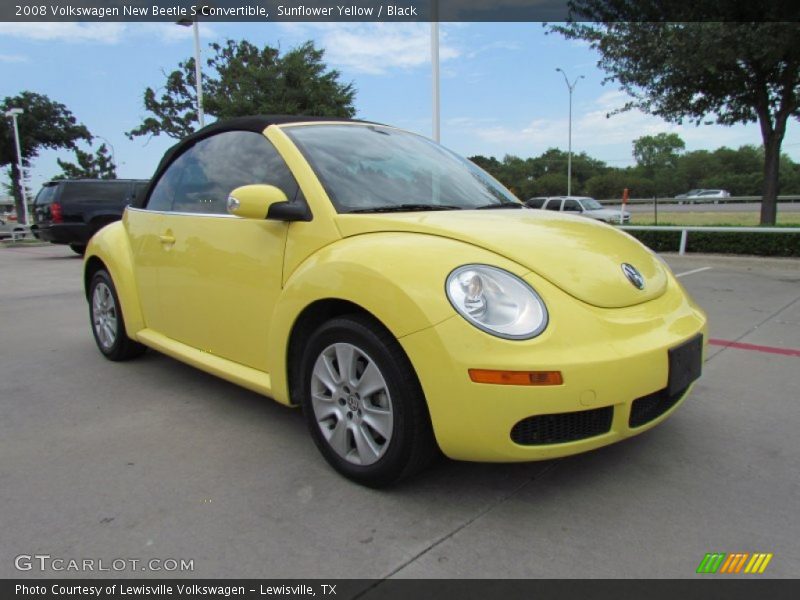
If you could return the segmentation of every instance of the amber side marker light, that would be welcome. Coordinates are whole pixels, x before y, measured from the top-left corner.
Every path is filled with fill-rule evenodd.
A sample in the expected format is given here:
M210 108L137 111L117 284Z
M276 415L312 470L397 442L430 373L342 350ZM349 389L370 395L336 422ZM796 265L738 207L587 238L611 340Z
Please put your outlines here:
M471 380L476 383L507 385L543 386L560 385L564 382L560 371L513 371L478 369L469 369L468 371Z

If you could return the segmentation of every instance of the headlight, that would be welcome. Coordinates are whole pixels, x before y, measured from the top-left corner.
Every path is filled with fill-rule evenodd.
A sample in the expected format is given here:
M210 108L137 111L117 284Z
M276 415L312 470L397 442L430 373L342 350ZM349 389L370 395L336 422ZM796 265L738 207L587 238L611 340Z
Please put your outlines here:
M535 291L525 282L511 273L498 268L485 265L464 265L451 272L447 279L446 288L448 299L459 314L476 327L493 335L507 339L530 339L540 334L546 327L548 320L548 314L544 303Z

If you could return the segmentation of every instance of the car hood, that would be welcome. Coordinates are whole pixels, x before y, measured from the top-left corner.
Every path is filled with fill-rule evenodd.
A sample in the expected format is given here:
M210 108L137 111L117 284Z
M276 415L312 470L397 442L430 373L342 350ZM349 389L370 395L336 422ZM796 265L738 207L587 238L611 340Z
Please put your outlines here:
M440 236L481 247L514 261L541 276L579 300L598 307L609 308L632 306L655 298L663 294L667 285L667 275L660 261L645 247L630 236L600 222L546 211L509 209L489 211L477 210L421 212L394 214L342 214L337 216L337 224L344 237L377 232L409 232ZM622 269L622 263L631 263L641 274L646 282L643 290L637 289L627 278Z

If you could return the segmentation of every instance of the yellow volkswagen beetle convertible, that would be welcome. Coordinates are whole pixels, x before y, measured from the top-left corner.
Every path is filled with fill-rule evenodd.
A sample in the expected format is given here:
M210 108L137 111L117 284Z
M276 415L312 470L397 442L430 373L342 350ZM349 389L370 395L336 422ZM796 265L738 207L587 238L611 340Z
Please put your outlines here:
M148 347L284 403L302 406L312 438L327 461L344 476L371 486L387 485L420 470L439 450L451 458L475 461L529 461L564 456L597 448L642 432L666 418L688 393L701 368L707 318L655 253L609 225L563 214L528 209L479 167L423 137L388 126L355 121L290 117L246 117L213 124L182 141L165 154L143 201L94 236L85 253L85 285L94 337L103 356L116 361L135 357Z

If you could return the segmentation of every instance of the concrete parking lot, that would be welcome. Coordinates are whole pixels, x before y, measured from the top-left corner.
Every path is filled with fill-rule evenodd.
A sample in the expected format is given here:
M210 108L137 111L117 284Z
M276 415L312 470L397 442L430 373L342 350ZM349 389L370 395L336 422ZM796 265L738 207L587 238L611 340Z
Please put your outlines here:
M703 376L690 397L671 419L646 434L595 452L561 460L518 465L487 465L442 461L421 476L389 491L368 490L339 477L324 463L307 434L301 414L151 351L134 362L116 364L104 360L93 345L81 283L81 260L64 247L46 246L0 249L0 577L85 576L92 573L16 571L13 558L21 554L45 554L66 559L169 558L194 560L193 577L370 578L401 577L692 577L706 552L766 552L775 554L763 577L797 577L800 572L800 434L800 261L696 256L666 258L687 288L709 313L712 339ZM158 577L177 573L123 571L118 575Z

